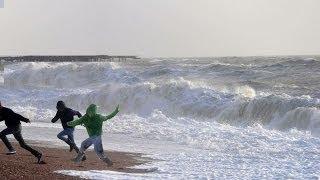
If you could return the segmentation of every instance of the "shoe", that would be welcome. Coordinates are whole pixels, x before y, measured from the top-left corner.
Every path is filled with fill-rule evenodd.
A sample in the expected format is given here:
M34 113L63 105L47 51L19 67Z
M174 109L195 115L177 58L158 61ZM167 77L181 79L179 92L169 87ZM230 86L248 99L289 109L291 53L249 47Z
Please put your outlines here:
M10 150L5 154L7 155L11 155L16 154L16 151L14 150Z
M41 153L35 158L37 158L37 162L38 164L42 164L43 162L42 158L42 154Z
M78 164L81 162L84 156L84 153L78 153L77 157L73 159L74 162Z
M107 162L107 166L109 167L113 166L113 162L111 160L108 164Z
M103 161L103 162L107 163L108 168L109 167L113 165L113 162L107 157L102 159Z
M82 161L86 161L86 159L87 159L85 155L84 155L82 159Z
M70 150L69 148L69 152L73 152L72 151L74 148L75 144L73 143L71 142L73 141L67 140L66 142L69 146Z

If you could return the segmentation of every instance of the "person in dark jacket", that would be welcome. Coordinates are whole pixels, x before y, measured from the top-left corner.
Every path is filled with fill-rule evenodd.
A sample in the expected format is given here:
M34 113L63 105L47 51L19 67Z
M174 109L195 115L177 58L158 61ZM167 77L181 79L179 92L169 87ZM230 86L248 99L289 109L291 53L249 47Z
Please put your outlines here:
M51 122L54 123L60 119L63 129L57 136L58 138L67 143L70 147L70 152L74 149L77 153L79 152L79 148L76 145L74 141L74 137L73 135L74 131L74 127L68 126L67 123L71 121L73 121L75 115L76 117L76 114L79 118L82 117L81 113L77 111L75 111L67 107L63 101L58 101L56 106L57 110L57 112L55 116L52 120ZM67 136L68 138L64 137Z
M0 100L0 121L5 121L5 126L6 124L7 128L0 132L0 137L8 149L10 151L6 154L8 155L15 154L16 152L7 138L6 135L12 134L19 143L20 146L28 151L34 155L37 159L37 163L42 163L42 154L39 152L35 150L26 144L22 136L21 132L22 130L20 121L27 122L25 123L30 123L30 120L14 112L10 109L2 106Z

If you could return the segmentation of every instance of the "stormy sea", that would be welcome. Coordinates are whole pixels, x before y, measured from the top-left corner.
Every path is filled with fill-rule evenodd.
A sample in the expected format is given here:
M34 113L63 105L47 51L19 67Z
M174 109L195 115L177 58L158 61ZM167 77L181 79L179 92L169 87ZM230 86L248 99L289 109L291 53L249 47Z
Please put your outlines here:
M131 174L108 171L79 171L65 170L58 173L88 178L101 179L115 178L120 179L265 179L320 179L320 56L275 56L273 57L237 57L195 58L146 58L121 61L103 62L8 62L1 59L0 74L0 99L7 106L31 119L32 123L26 126L23 133L26 139L41 141L49 141L56 144L63 144L56 138L56 134L61 128L59 124L52 124L50 121L56 112L55 105L58 100L64 100L69 107L85 112L86 107L92 103L98 104L100 113L107 114L120 104L120 114L104 125L103 143L106 149L142 153L155 160L136 168L148 168L152 172L144 174ZM87 136L82 127L75 134L77 145ZM4 127L3 122L0 127Z

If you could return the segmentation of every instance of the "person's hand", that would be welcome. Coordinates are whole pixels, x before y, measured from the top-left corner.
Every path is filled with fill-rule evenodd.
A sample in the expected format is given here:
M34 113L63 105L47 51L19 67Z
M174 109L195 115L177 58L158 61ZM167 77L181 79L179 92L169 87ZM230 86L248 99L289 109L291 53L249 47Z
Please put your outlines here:
M26 119L26 123L30 123L32 122L28 119Z

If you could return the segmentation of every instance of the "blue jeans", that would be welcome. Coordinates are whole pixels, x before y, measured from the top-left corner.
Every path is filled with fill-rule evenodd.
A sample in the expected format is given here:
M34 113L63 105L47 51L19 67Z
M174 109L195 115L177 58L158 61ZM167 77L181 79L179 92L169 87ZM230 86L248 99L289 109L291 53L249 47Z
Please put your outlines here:
M57 137L62 140L66 142L67 143L69 142L74 143L74 135L73 137L74 128L67 128L65 129L58 134ZM64 137L67 136L68 136L68 138Z
M101 135L99 136L92 136L88 138L81 143L80 152L80 157L84 154L85 150L89 148L92 144L94 145L94 149L99 158L103 161L109 164L112 164L112 162L104 153L101 137Z
M74 135L73 137L74 128L66 128L58 134L57 137L68 144L69 146L74 148L77 153L79 152L79 148L76 145L74 141ZM68 138L64 137L67 136L68 136Z

